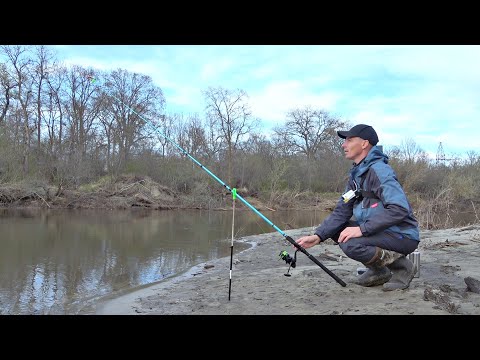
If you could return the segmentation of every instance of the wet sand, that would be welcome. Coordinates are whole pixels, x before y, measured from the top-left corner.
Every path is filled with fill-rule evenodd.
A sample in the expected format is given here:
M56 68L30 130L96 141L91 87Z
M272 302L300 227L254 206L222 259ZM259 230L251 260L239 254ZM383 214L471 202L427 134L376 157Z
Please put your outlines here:
M303 253L297 252L297 267L290 269L290 277L284 276L289 266L278 255L284 249L293 257L294 249L279 232L245 237L236 240L252 244L251 248L238 253L234 251L230 296L229 300L230 266L230 257L224 258L198 265L181 275L112 299L105 299L96 304L92 313L103 315L186 315L232 315L236 314L255 315L339 315L366 314L427 315L480 314L480 295L466 285L465 278L480 280L480 225L442 230L422 230L419 249L421 254L420 276L413 279L408 289L384 292L381 287L361 287L352 282L357 275L355 270L363 264L346 257L338 246L331 240L307 250L327 268L347 284L343 287ZM312 227L285 231L294 239L312 233Z

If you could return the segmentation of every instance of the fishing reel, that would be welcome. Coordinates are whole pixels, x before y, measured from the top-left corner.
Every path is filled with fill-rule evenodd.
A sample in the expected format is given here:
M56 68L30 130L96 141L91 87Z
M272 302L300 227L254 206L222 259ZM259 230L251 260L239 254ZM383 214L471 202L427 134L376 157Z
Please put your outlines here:
M296 267L296 258L297 252L298 250L295 251L294 256L295 257L290 256L290 255L286 250L282 250L279 255L281 259L285 261L289 266L287 273L284 274L285 276L290 277L291 275L289 272L291 267L294 268Z

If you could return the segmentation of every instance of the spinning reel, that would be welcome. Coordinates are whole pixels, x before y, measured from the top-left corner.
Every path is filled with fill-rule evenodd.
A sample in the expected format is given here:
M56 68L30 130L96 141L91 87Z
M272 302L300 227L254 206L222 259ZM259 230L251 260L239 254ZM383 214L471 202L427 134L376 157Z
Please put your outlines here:
M286 250L282 250L279 255L281 259L285 261L289 266L287 273L284 274L285 276L290 277L291 275L289 272L291 267L294 268L296 267L296 260L297 252L298 250L295 251L294 256L295 257L290 256L290 255Z

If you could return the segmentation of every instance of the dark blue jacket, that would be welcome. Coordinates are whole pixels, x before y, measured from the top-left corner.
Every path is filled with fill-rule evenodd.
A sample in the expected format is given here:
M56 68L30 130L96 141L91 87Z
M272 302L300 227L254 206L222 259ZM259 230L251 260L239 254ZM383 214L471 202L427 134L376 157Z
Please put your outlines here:
M357 222L364 236L369 236L385 230L401 234L413 240L420 241L418 223L402 187L398 181L395 172L388 163L388 158L378 147L374 146L360 163L354 165L350 171L350 177L345 191L361 189L365 191L366 196L352 199L346 203L340 198L334 210L315 231L323 241L333 236L342 230L354 215L353 220Z

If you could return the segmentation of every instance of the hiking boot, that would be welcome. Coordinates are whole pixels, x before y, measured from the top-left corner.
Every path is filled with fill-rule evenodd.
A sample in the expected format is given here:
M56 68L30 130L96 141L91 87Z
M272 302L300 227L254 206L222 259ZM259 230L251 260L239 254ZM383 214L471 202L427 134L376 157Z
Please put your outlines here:
M415 274L415 268L413 264L406 256L403 256L386 266L391 270L392 274L391 280L383 284L383 291L390 291L399 289L402 290L408 288Z

